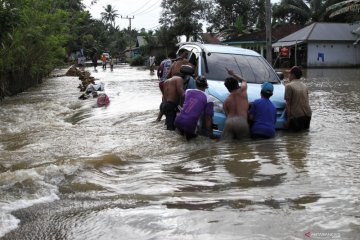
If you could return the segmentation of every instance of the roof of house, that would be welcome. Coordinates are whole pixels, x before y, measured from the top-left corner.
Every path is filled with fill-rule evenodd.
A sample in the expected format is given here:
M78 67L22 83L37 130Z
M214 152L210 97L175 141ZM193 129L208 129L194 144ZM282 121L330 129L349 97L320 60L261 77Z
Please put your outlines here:
M298 43L308 41L355 41L358 36L352 32L360 27L360 23L353 24L345 23L312 23L312 24L297 31L285 37L278 40L278 42L274 43L272 47L279 46L287 46L294 45L294 41Z
M276 41L304 27L302 25L286 24L277 24L272 27L271 33L272 37L272 41ZM248 34L244 34L240 36L234 37L230 39L223 41L225 43L231 43L252 42L266 42L266 32L267 31L263 30L261 31L253 32Z
M137 36L137 45L136 43L137 47L145 46L147 43L147 42L144 37L145 36Z
M211 33L203 33L202 32L201 37L203 41L203 42L213 44L220 44L221 42L215 34Z

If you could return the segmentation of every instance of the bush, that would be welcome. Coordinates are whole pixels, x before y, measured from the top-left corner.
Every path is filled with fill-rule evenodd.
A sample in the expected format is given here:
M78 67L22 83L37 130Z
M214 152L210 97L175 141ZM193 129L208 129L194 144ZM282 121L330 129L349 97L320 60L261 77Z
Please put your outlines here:
M145 58L143 56L139 55L134 57L130 60L130 66L143 66L145 63Z

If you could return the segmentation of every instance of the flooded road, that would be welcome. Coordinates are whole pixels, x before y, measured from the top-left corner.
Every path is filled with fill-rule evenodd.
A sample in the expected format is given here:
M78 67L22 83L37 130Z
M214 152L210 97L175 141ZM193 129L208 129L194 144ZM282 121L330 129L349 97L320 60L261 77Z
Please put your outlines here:
M109 95L111 103L107 108L94 108L95 99L78 100L80 93L77 87L80 82L77 77L60 77L47 79L44 84L0 103L0 238L5 240L24 239L84 239L97 240L118 239L225 240L230 239L360 239L360 226L359 188L360 184L360 69L310 69L305 72L306 83L309 87L313 116L309 132L294 134L278 131L275 139L259 141L216 142L203 137L187 142L180 136L165 130L164 122L155 122L161 98L157 78L147 70L118 65L113 72L100 70L96 73L88 69L94 77L105 83L105 92Z

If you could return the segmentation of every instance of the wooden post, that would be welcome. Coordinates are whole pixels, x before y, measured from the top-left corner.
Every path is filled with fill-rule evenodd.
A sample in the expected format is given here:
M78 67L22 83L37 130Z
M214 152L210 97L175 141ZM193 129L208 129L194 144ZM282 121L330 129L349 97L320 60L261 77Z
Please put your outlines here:
M295 55L294 53L295 57L295 66L297 66L297 41L296 39L295 46Z
M265 15L266 23L266 58L268 62L272 65L272 45L271 26L271 2L270 0L266 0L265 8L266 10Z

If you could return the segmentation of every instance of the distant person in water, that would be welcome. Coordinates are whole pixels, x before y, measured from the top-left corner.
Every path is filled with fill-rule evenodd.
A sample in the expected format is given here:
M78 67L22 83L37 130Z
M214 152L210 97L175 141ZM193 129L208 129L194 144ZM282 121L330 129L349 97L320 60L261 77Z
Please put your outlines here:
M104 54L101 56L102 66L103 70L106 70L107 59L105 55Z
M109 62L111 71L113 71L114 65L114 61L112 57L111 57Z
M149 57L149 63L150 73L153 74L155 69L155 55L154 57L153 55Z
M97 52L96 54L95 52L92 58L92 61L95 73L96 72L97 72L98 58Z
M205 90L208 86L206 78L202 76L198 76L195 81L197 89L190 89L186 90L185 95L185 100L182 108L176 117L175 121L175 125L179 130L181 134L185 135L186 139L189 140L192 138L196 137L199 131L198 127L202 124L198 123L202 115L206 116L205 117L205 124L207 132L207 137L213 138L212 119L214 112L213 108L214 104L210 96L205 93Z
M248 114L248 110L249 106L247 94L247 83L245 79L238 75L233 72L233 71L226 68L227 72L231 77L226 78L224 83L230 94L223 103L224 111L227 117L223 131L222 136L223 139L241 139L249 136ZM239 82L242 82L240 87Z

